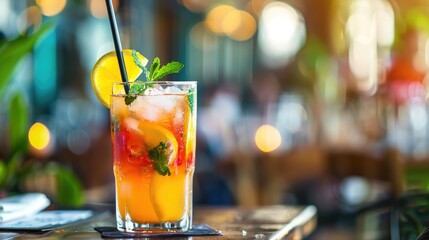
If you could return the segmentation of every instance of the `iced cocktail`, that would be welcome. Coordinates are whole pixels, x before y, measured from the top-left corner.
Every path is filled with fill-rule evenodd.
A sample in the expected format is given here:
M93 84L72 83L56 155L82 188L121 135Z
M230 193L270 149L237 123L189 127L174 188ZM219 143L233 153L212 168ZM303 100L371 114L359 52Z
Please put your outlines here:
M110 108L111 118L111 132L113 152L113 163L116 187L116 216L118 229L124 231L185 231L190 228L192 220L192 183L195 159L196 109L196 82L145 82L137 81L133 83L113 83L113 91ZM132 89L139 89L140 94L132 94ZM125 89L131 89L130 93L126 94Z

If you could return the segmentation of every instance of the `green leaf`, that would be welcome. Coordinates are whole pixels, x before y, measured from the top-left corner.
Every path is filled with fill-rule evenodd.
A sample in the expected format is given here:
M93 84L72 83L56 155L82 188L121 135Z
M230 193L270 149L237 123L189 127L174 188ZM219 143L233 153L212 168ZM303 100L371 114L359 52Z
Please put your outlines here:
M26 137L28 129L28 110L25 102L22 93L19 92L13 95L11 100L9 104L9 137L12 148L17 151L26 151L27 147L27 142L28 142Z
M127 96L126 95L125 100L126 105L130 105L136 98L136 96Z
M170 177L171 173L168 166L169 153L167 151L168 148L166 143L164 142L160 142L158 146L155 147L149 151L149 157L153 162L154 169L161 175L163 176L168 175Z
M125 98L125 103L128 105L132 103L136 98L136 95L143 94L148 87L152 85L150 84L145 84L141 82L136 82L132 84L129 91L129 96L128 94Z
M129 92L130 95L136 95L142 93L143 93L146 88L144 84L138 82L133 84L132 85Z
M158 57L155 58L152 63L149 71L143 66L141 64L137 55L137 52L133 49L132 54L134 63L143 71L146 76L147 81L150 82L160 79L170 74L177 73L182 69L184 65L182 63L174 61L169 63L166 65L161 67L161 63ZM130 88L134 87L134 91L131 89L129 93L131 95L125 97L125 103L128 105L132 103L137 97L132 95L142 94L146 90L149 85L144 85L144 87L139 87L136 83Z
M3 92L11 79L15 69L22 58L26 56L33 48L36 42L50 30L54 26L51 24L45 24L34 34L30 36L20 36L12 40L6 40L0 41L0 97Z
M158 71L160 67L161 63L160 64L160 60L157 56L153 61L151 65L150 70L148 81L153 81L155 80L154 77Z
M194 108L195 95L195 91L193 89L189 89L189 94L188 92L187 98L188 100L191 113L192 114L193 114Z
M142 84L141 84L136 83L131 85L128 95L125 98L125 103L128 105L132 103L136 98L136 96L135 95L139 93L141 90L143 93L143 88Z
M151 79L154 81L164 77L171 74L177 73L182 69L184 65L182 63L175 61L173 61L164 66L156 72L154 77Z
M4 183L7 189L13 189L16 184L18 180L17 177L18 179L17 171L18 173L18 167L21 163L22 162L22 158L21 154L13 154L15 155L11 156L6 164L6 172L7 170L6 178Z
M64 167L56 166L54 169L57 182L57 193L56 200L59 205L73 207L77 207L81 206L84 202L84 195L83 188L80 181L74 173L70 170Z
M137 66L142 70L145 75L146 79L149 79L149 72L146 67L142 65L138 56L137 55L136 49L135 51L133 48L132 53L133 60L136 65Z
M0 159L0 189L4 189L4 185L6 181L7 175L7 168L6 164L4 160Z

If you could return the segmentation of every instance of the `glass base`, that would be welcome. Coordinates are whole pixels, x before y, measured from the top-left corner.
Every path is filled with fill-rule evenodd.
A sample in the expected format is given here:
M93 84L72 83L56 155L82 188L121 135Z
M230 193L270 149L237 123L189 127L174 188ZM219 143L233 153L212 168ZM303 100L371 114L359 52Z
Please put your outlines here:
M184 232L189 230L191 224L190 217L186 217L178 221L174 222L152 223L136 223L129 219L123 220L119 217L117 217L117 228L119 231L126 232L152 233L173 232Z

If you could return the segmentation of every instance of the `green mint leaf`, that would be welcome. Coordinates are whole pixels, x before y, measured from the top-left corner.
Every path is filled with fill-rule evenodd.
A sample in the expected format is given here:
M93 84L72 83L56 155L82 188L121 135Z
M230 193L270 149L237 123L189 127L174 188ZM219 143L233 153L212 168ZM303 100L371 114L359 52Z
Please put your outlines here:
M170 170L168 166L169 153L167 152L168 148L166 143L164 142L160 142L159 145L158 145L149 151L149 157L153 162L154 169L161 175L163 176L167 175L170 176L171 174Z
M130 105L136 98L136 96L127 96L126 95L125 100L126 105Z
M125 102L128 106L129 105L136 99L136 95L144 93L145 90L147 89L148 85L143 84L139 82L136 82L132 84L130 88L129 93L125 98Z
M151 79L154 81L164 77L171 74L177 73L185 66L181 63L176 61L174 61L165 65L158 70Z
M187 95L187 98L188 100L191 113L192 114L193 114L194 108L194 107L195 91L193 89L189 89L189 91Z
M137 57L137 52L134 50L132 50L132 55L134 63L142 70L146 77L147 80L149 76L149 72L146 67L142 65L140 61L138 55Z
M149 70L144 66L141 63L138 56L136 51L132 49L132 55L134 63L142 70L145 75L148 82L155 81L164 77L171 74L178 73L182 69L184 65L182 63L174 61L167 64L161 67L161 62L158 57L154 58ZM137 84L132 84L128 96L125 97L125 104L129 105L136 99L136 95L143 94L149 85ZM192 101L191 106L191 110L193 107L193 96L187 96Z
M145 85L138 82L134 83L133 83L130 88L129 93L131 95L136 95L144 92L145 88Z
M153 78L157 73L160 67L161 63L160 64L160 60L157 56L153 61L150 68L150 72L149 74L148 81L154 81L154 78Z

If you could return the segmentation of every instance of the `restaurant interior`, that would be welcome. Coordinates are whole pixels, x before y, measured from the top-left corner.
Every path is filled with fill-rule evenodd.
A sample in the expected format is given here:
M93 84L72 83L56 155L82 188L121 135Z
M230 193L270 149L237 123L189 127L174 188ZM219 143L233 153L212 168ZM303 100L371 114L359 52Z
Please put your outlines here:
M165 62L176 60L185 64L181 73L168 76L168 80L197 80L197 137L193 197L194 206L249 208L268 205L314 205L317 209L317 228L307 239L415 239L429 224L429 130L428 85L429 59L429 2L424 0L143 0L113 0L123 48L137 50L149 59L158 57ZM0 140L0 198L16 193L39 192L47 194L57 206L78 207L96 203L114 203L115 187L113 174L109 110L99 102L91 86L91 71L98 58L115 49L104 0L0 0Z

